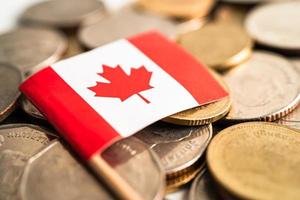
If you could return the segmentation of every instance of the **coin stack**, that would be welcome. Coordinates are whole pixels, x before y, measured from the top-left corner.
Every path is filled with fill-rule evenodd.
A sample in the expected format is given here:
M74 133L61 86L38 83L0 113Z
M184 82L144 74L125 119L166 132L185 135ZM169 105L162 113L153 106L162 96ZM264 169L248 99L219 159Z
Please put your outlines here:
M0 200L51 200L100 199L106 200L117 199L116 195L77 157L40 112L25 97L20 95L18 87L25 79L44 67L62 59L70 57L119 39L149 30L156 29L177 43L206 65L211 74L230 95L218 101L177 113L147 127L133 136L114 143L103 152L102 156L113 169L146 200L173 199L207 200L224 199L300 199L300 167L300 27L298 22L300 18L300 0L287 1L259 0L221 0L217 2L213 0L138 0L113 11L109 9L106 2L95 0L53 0L39 2L26 9L19 18L19 25L15 29L0 35L0 113L0 194Z

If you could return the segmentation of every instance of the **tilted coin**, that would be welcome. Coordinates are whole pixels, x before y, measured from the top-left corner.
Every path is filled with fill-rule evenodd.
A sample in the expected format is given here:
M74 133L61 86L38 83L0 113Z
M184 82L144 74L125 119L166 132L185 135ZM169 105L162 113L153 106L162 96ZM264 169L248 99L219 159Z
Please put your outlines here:
M107 16L97 23L90 26L86 26L81 29L79 33L79 37L80 41L85 47L90 49L98 47L102 45L113 41L117 39L125 38L141 32L157 29L167 36L173 37L176 35L177 27L176 23L168 19L142 11L132 6L128 6L123 8L116 13Z
M215 19L216 21L231 22L238 23L239 25L243 25L244 23L244 21L249 10L249 7L241 5L222 3L224 4L219 4L216 11L215 12ZM241 0L244 1L246 0Z
M18 89L19 86L22 81L22 75L20 71L16 68L15 67L5 63L0 63L0 97L1 95L0 102L0 121L4 120L7 116L8 117L11 112L15 109L18 97L19 97L20 93Z
M204 25L203 27L197 30L187 33L183 34L178 37L178 43L183 47L189 52L202 62L212 68L219 69L224 69L236 66L237 65L248 59L251 54L252 50L252 41L250 37L247 33L243 28L235 23L226 23L218 22Z
M182 171L196 163L203 154L212 136L212 128L211 124L209 125L194 127L190 127L171 125L163 122L159 122L150 126L135 134L135 138L136 137L148 144L156 153L160 158L163 166L167 174L167 177L174 177ZM183 138L180 140L178 139Z
M57 141L28 161L26 169L22 178L20 194L23 200L48 200L53 199L62 200L85 199L97 199L110 200L115 198L107 189L104 184L95 179L62 145ZM103 156L108 163L137 191L147 200L157 199L161 199L164 191L164 173L158 159L151 150L148 150L146 146L138 140L134 138L129 138L116 143L104 152ZM51 190L51 195L48 194Z
M275 48L281 49L292 50L300 50L300 39L299 35L300 31L300 27L297 19L300 19L300 1L284 1L260 6L250 12L246 19L245 26L250 35L259 43L265 45Z
M67 46L67 42L64 36L58 32L53 30L48 29L34 28L25 28L23 27L4 34L0 35L0 60L5 62L10 63L18 67L22 72L27 73L34 69L38 69L47 65L51 64L59 59L63 55L66 50Z
M299 93L300 89L299 75L293 65L284 58L276 54L257 50L247 62L232 70L225 74L224 79L227 83L229 87L232 102L232 106L230 111L226 118L228 120L242 121L259 120L273 121L280 118L293 110L299 102L300 97Z
M69 36L68 40L68 44L69 44L66 52L64 56L64 58L68 58L79 54L83 52L83 50L78 40L75 36Z
M54 199L61 200L86 199L93 200L100 199L107 200L114 199L113 197L104 185L85 169L62 144L56 141L30 159L25 169L24 175L22 176L20 189L19 193L20 199L25 200L29 199L32 200L41 200L39 199L47 200ZM48 194L50 190L52 194Z
M30 7L22 14L21 19L23 22L28 23L51 26L57 28L73 28L77 27L82 24L88 23L90 17L94 17L96 15L100 17L104 15L105 11L104 5L101 1L93 0L86 0L82 1L78 0L54 0L50 1L44 1L36 4Z
M163 119L163 121L175 124L184 125L194 126L195 125L203 125L211 123L216 121L220 119L226 115L229 112L231 104L230 97L228 96L216 102L194 108L177 113L173 115L167 117ZM212 71L210 71L216 80L223 86L226 91L228 91L228 88L226 84L218 74Z
M19 186L21 177L23 173L27 160L36 153L44 147L49 143L50 139L53 135L41 128L42 127L26 124L12 124L8 125L4 125L0 126L0 189L1 187L0 198L2 200L11 200L16 199L17 190Z
M299 188L300 186L300 170L299 166L300 160L299 154L300 150L300 137L299 132L293 129L273 123L261 122L249 122L232 126L222 131L214 137L208 148L207 155L207 162L209 169L216 180L220 184L231 193L242 199L298 199L300 194Z
M214 0L139 0L140 5L148 9L158 13L161 14L173 17L184 18L198 18L205 17L209 12L213 6L214 4Z
M33 117L37 118L38 119L46 120L45 118L40 112L26 97L22 96L21 100L20 101L21 108L28 114Z

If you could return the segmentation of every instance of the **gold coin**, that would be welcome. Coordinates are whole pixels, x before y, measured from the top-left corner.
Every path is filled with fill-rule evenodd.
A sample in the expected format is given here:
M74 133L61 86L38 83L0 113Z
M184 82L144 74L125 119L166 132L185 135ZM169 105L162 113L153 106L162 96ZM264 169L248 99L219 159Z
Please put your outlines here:
M214 5L214 0L139 0L140 5L144 7L145 8L163 15L182 18L200 18L206 16Z
M178 39L178 43L198 59L202 62L209 66L209 67L222 70L233 67L243 62L249 58L251 54L253 44L252 40L242 27L234 23L222 23L212 23L205 25L201 28L195 31L180 35Z
M178 175L170 178L171 177L167 177L167 193L169 193L177 191L181 187L186 184L188 183L196 177L198 173L205 169L205 162L201 161L199 161L185 170L184 173Z
M175 124L184 125L194 126L195 125L202 125L211 123L216 121L220 119L226 115L229 111L231 106L230 96L216 102L194 108L184 111L175 114L163 119L163 121ZM228 91L228 88L226 84L219 75L211 70L210 71L214 77L224 88L224 89Z
M207 162L209 169L216 180L226 189L235 195L243 199L263 199L267 200L282 199L299 199L300 193L300 167L299 169L300 158L299 154L300 150L300 133L293 129L273 123L261 122L250 122L232 126L222 131L215 136L208 148L207 155Z

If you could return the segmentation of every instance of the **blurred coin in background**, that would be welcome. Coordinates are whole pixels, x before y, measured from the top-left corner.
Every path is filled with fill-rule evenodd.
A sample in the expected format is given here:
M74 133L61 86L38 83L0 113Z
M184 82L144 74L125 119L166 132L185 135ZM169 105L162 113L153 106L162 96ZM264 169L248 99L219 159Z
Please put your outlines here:
M27 160L36 153L44 147L50 142L50 138L55 137L50 133L38 126L31 125L25 124L11 124L9 125L4 125L0 126L0 199L6 200L17 199L16 197L18 188L20 185L20 180L24 170Z
M5 63L0 63L0 97L1 95L0 102L0 121L2 121L9 116L9 114L13 112L16 107L17 101L19 97L20 93L18 89L19 86L22 81L22 75L19 69L9 64Z
M274 48L292 51L300 51L300 36L299 38L300 30L299 22L300 16L300 1L284 1L280 2L269 4L259 6L250 12L247 17L245 22L245 26L250 35L260 44L268 46Z
M198 18L205 17L209 12L212 8L215 2L214 0L138 0L139 4L143 6L145 8L160 14L172 17L181 18Z
M214 137L207 150L207 163L210 171L217 182L228 191L242 199L298 199L300 194L299 188L300 186L300 170L299 166L300 160L299 154L300 148L300 137L299 132L284 126L273 123L261 122L249 122L232 126L222 131Z
M294 66L290 62L280 55L264 51L255 51L249 60L245 63L230 71L224 75L224 79L228 85L232 102L232 106L230 111L226 118L227 120L240 121L260 120L273 121L280 118L293 110L297 105L299 103L300 97L299 93L300 89L299 75Z
M86 0L82 1L78 0L53 0L51 1L44 1L36 4L30 7L22 14L21 19L22 22L30 24L44 25L53 27L66 29L67 28L75 28L83 24L93 23L89 20L95 20L95 16L99 17L99 20L105 13L105 8L102 2L97 0Z
M23 73L28 74L31 70L36 70L51 64L61 58L65 52L67 48L67 42L65 37L60 33L51 29L22 27L6 33L1 35L0 36L0 61L9 63L18 67Z
M212 136L212 128L211 124L209 125L194 127L188 127L175 125L171 125L163 122L158 122L144 129L136 134L135 137L136 137L148 144L150 148L154 150L160 158L167 175L167 179L171 181L175 179L177 180L181 177L186 177L183 179L181 178L182 182L176 183L177 187L186 183L196 176L197 173L192 173L196 170L203 164L198 162L202 156Z
M182 125L187 125L191 126L198 125L203 125L212 123L220 119L226 115L229 112L231 105L230 97L229 96L216 102L194 108L177 113L173 115L167 117L163 119L163 121L175 124ZM230 90L228 88L228 87L220 75L219 75L215 72L211 70L210 71L213 76L226 91Z
M178 43L203 63L212 68L222 70L230 68L235 66L243 62L249 58L251 54L252 50L252 41L250 37L247 33L243 28L235 23L227 23L218 22L206 24L198 30L183 34L178 37Z
M113 41L119 39L125 38L142 32L151 30L156 29L160 31L167 36L173 37L176 35L177 27L176 23L168 19L155 15L145 12L133 6L126 6L117 12L107 16L97 23L90 26L85 26L80 29L79 34L79 39L83 46L89 49L92 49Z

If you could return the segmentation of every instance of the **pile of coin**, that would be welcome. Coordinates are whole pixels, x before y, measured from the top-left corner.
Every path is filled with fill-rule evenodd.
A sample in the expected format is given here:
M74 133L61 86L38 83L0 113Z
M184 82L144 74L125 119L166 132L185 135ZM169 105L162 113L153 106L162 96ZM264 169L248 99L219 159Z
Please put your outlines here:
M300 28L297 21L300 17L300 1L232 0L223 0L216 2L212 0L138 0L112 12L104 2L97 0L54 0L43 1L28 8L21 14L18 28L0 35L0 181L0 200L32 200L117 199L116 195L78 158L40 112L25 97L20 95L18 88L22 81L44 67L62 59L70 57L119 39L155 28L177 43L206 65L211 73L230 95L216 102L190 109L167 117L145 128L133 136L114 143L103 152L102 157L146 200L170 199L191 199L298 199L300 194L299 158L300 150Z

